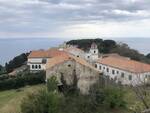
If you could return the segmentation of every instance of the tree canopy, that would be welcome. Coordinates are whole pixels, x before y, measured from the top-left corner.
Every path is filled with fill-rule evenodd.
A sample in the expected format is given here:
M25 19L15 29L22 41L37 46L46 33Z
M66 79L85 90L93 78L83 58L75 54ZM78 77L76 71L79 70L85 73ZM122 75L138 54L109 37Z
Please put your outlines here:
M6 62L5 66L7 73L11 72L12 71L16 68L20 67L21 66L27 61L27 57L29 53L24 53L20 54L20 55L15 57L7 63Z
M117 53L121 55L126 57L130 57L131 59L147 63L150 63L150 54L149 54L145 56L145 55L140 53L136 50L135 49L131 49L127 44L123 43L118 43L113 40L109 40L97 39L81 39L79 40L72 40L67 42L67 44L74 45L78 46L77 47L86 51L88 51L92 43L95 42L97 44L99 52L102 53Z
M116 42L112 40L104 40L97 38L99 39L87 39L73 40L67 42L67 44L74 45L76 45L80 48L86 51L90 49L88 48L90 48L92 43L95 42L97 44L99 51L99 52L108 53L109 53L112 48L116 47Z

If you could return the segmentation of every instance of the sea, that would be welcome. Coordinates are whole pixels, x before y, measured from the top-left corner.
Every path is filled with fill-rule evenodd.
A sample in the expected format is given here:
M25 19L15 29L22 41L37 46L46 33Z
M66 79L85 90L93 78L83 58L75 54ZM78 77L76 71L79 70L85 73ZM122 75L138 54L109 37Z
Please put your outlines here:
M3 38L1 39L0 40L0 65L5 65L6 62L8 62L16 56L22 53L28 52L32 50L45 49L51 48L52 47L56 47L66 41L68 41L72 39L64 38ZM146 55L146 54L150 53L150 38L108 38L106 39L111 39L116 41L116 42L120 43L120 42L128 44L130 48L136 49L137 50L141 53Z

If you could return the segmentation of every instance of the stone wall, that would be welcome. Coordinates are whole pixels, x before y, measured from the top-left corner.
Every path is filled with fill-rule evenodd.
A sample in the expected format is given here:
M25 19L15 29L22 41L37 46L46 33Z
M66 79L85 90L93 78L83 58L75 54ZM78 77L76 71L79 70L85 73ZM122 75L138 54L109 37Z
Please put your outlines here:
M51 68L46 70L46 79L50 78L52 76L57 76L57 78L59 82L60 85L61 83L60 79L61 75L63 75L65 80L66 80L67 84L71 84L73 83L74 75L75 74L76 74L78 81L77 85L81 92L85 94L86 92L87 94L89 90L91 85L95 83L99 78L100 74L99 75L99 71L94 70L86 66L76 62L73 60L69 60L71 61L67 61L63 63L56 65L55 66Z

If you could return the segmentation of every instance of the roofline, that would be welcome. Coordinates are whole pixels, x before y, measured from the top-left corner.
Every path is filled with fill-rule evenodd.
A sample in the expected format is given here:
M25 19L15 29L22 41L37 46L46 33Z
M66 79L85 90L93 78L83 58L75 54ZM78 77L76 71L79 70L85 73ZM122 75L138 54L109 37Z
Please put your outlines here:
M47 69L47 66L46 66L46 70L49 69L50 69L56 66L66 62L69 61L73 61L73 59L68 59L66 60L65 60L59 63L54 65L55 66L49 67ZM49 64L45 64L47 65Z
M117 67L106 64L98 62L95 63L98 63L108 66L119 69L120 70L128 71L129 72L137 74L146 73L150 71L137 72L132 71L124 69Z
M27 58L53 58L51 57L30 57L30 56Z

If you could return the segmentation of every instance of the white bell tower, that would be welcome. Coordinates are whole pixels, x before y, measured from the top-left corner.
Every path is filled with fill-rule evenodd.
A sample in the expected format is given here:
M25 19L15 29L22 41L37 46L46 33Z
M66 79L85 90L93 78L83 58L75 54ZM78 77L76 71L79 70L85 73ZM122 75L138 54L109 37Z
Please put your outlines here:
M91 58L93 61L98 59L98 57L99 53L98 48L95 42L93 42L90 49Z

